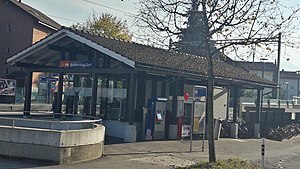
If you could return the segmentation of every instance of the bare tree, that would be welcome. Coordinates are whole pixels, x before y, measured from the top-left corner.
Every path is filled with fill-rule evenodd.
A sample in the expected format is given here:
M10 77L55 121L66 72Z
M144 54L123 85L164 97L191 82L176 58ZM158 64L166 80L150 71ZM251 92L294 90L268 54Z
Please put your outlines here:
M233 51L238 48L234 45L245 45L258 44L264 40L275 37L282 32L289 32L293 29L292 22L296 17L299 7L287 7L282 5L276 0L140 0L140 7L137 24L142 32L150 32L144 29L151 30L151 37L155 37L154 41L160 45L164 45L170 48L180 49L180 42L184 42L183 44L192 46L197 42L195 47L202 55L207 57L208 70L207 101L207 124L209 144L209 161L212 162L216 161L214 142L213 125L213 95L214 83L213 60L213 55L223 49L232 47ZM232 40L219 45L212 44L212 42L220 40L228 40ZM190 36L198 36L193 39L185 37L189 32ZM193 31L186 31L189 29Z

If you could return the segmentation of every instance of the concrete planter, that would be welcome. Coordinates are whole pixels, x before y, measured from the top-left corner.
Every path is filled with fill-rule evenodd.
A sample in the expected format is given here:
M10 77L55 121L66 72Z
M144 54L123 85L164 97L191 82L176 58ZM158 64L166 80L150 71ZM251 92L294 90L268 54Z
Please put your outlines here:
M105 127L101 125L95 125L95 127L90 129L70 130L59 130L39 129L20 127L0 126L0 155L15 157L53 161L59 164L63 164L80 162L95 159L101 157L103 153Z

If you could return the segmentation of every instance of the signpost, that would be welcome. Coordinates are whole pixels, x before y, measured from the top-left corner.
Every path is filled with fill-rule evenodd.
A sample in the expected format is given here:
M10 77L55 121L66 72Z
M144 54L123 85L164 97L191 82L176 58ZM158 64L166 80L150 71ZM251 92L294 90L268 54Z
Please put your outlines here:
M193 138L194 124L194 100L193 98L192 106L191 117L191 121L190 126L191 124L190 131L190 152L192 152L192 142Z
M260 168L262 169L266 168L264 167L265 159L265 138L262 138L261 151L261 163Z
M193 103L195 103L195 101L201 102L205 102L206 100L206 87L200 86L195 86L194 91L194 96ZM205 130L206 122L205 124L206 120L205 121L206 117L205 117L203 126L202 141L202 151L204 151L204 144L205 138L205 134L206 128Z

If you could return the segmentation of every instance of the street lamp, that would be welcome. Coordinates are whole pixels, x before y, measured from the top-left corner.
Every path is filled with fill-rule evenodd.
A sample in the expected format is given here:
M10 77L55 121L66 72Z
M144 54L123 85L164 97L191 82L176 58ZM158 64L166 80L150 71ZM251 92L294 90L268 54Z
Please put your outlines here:
M289 94L288 90L289 82L285 82L286 86L286 100L288 100L288 92Z
M263 78L264 78L265 70L265 61L269 59L265 58L260 58L260 59L263 63L262 77Z
M300 70L297 70L296 73L298 75L297 78L298 76L297 87L297 93L296 93L298 97L299 95L299 86L300 74Z

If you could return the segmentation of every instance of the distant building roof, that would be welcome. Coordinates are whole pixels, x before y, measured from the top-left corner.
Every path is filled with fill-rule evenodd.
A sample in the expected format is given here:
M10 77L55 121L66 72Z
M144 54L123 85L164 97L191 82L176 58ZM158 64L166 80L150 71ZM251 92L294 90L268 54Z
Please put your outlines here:
M283 79L297 79L298 77L298 75L296 71L280 71L280 78Z
M8 0L18 7L23 10L30 15L47 26L53 29L55 29L57 30L61 28L61 25L56 22L38 10L31 7L21 2L14 0Z
M277 69L276 64L275 64L271 62L264 62L266 63L260 62L253 62L239 61L234 62L239 66L243 68L249 70L253 70L251 71L255 70L262 71L263 69L264 63L265 65L265 71L276 71Z

